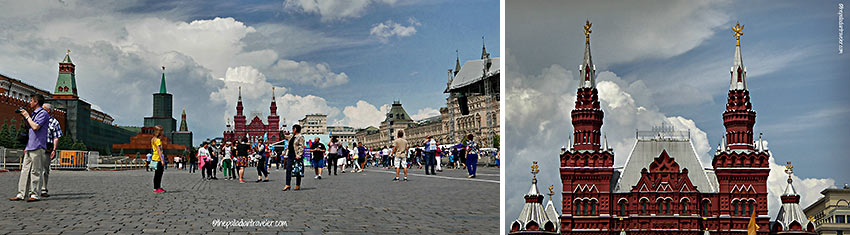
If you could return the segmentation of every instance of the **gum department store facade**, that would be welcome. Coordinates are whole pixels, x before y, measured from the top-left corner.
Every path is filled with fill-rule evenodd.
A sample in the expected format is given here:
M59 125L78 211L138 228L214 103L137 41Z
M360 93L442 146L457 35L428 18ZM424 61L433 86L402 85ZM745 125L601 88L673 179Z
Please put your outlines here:
M356 140L363 143L366 148L379 148L390 145L398 130L404 130L406 139L414 145L424 142L426 136L431 135L437 140L439 145L450 144L458 144L468 134L473 134L477 143L482 147L493 147L492 140L499 132L500 125L499 116L499 96L500 58L490 58L486 50L483 45L481 59L466 61L462 68L458 57L454 71L449 68L447 87L445 91L449 96L446 100L447 107L441 107L438 115L420 120L414 121L403 108L399 101L395 101L379 127L370 127L357 131ZM463 113L459 104L464 100L468 102L468 114Z

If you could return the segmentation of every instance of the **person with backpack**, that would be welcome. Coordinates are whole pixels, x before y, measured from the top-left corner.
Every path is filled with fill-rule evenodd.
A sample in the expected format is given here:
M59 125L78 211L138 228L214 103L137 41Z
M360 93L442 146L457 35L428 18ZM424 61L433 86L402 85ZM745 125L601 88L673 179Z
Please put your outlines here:
M424 150L425 155L424 158L425 171L426 175L435 175L434 162L435 164L435 155L437 147L436 142L431 135L427 136L424 144L425 152ZM429 166L430 168L430 173L429 170Z

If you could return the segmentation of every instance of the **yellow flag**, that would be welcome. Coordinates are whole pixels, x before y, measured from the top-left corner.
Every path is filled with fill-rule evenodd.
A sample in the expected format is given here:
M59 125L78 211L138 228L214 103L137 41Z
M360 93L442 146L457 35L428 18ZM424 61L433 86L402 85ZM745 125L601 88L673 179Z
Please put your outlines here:
M754 210L751 216L748 227L748 235L755 235L757 234L757 230L760 228L756 223L756 211Z

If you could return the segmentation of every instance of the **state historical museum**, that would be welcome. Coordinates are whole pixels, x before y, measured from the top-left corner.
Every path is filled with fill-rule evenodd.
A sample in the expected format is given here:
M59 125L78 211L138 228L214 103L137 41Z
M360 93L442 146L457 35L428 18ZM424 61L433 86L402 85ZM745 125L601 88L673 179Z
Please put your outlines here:
M753 127L757 113L753 109L747 87L746 68L743 64L740 45L741 25L733 28L738 39L735 48L726 108L722 115L726 133L714 156L710 166L703 166L691 142L689 132L662 128L636 132L636 142L623 167L614 168L614 150L601 144L604 112L600 107L596 85L596 69L592 61L589 42L591 23L585 24L586 44L583 62L579 67L580 81L574 109L571 114L574 131L568 147L560 156L560 176L563 192L560 213L555 214L554 208L542 206L543 197L536 191L536 183L525 197L526 204L519 218L511 223L511 234L708 234L747 234L748 224L753 213L759 234L769 234L767 187L770 152L754 139ZM797 227L779 228L784 229L809 230L807 221L798 221ZM799 223L807 224L800 228Z

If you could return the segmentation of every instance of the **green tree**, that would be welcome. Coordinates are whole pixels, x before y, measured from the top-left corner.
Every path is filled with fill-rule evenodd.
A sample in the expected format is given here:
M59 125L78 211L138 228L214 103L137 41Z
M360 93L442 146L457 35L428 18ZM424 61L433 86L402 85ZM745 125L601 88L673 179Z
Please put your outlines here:
M24 124L20 124L22 125L13 125L18 127L11 133L10 132L10 136L12 136L13 142L13 148L24 148L26 143L21 143L18 139L22 132L27 130L28 127L24 126Z
M74 138L73 143L71 149L74 150L87 151L87 149L86 145L82 142L75 139Z
M66 135L63 135L63 136L59 138L58 145L58 149L63 150L72 150L73 148L74 140L70 137Z
M7 135L8 129L7 120L4 120L3 124L0 127L0 146L6 147L7 148L11 147L12 142L10 141L12 140L8 139L8 133Z
M499 148L500 146L500 134L499 136L498 134L494 136L492 140L492 147L495 148Z

